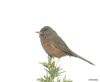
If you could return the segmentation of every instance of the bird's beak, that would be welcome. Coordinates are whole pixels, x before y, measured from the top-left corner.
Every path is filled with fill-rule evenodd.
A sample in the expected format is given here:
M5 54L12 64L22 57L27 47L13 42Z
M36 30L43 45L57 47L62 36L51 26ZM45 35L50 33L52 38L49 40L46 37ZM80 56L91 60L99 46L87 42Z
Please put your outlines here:
M35 33L43 34L43 33L38 31Z
M38 30L36 33L40 33Z

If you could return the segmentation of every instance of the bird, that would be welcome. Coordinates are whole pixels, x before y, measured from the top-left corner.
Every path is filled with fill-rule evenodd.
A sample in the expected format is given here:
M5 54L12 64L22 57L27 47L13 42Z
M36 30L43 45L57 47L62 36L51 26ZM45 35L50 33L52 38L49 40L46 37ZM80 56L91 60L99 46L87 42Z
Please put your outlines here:
M95 64L84 58L78 55L69 48L63 40L57 33L55 30L54 30L49 26L45 26L43 27L42 27L40 31L39 31L35 33L39 33L39 36L41 44L46 53L51 57L56 57L60 59L61 57L66 56L70 56L74 57L79 58L87 62L92 65L96 65Z

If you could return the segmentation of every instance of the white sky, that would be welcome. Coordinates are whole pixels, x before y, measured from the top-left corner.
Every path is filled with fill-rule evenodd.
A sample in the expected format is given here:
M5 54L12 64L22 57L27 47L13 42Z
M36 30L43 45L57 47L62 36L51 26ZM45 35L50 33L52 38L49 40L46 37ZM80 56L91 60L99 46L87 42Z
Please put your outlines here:
M59 62L59 63L66 72L67 76L67 78L73 80L73 82L92 82L87 80L90 79L98 79L100 82L100 29L100 0L15 0L1 0L0 3L0 82L37 82L36 79L43 75L44 75L44 71L42 65L39 64L39 62L43 62L47 60L47 55L42 48L39 39L38 34L34 33L40 30L43 26L48 25L52 27L63 39L71 49L72 50L81 56L91 61L97 65L93 66L79 59L71 57L63 57Z

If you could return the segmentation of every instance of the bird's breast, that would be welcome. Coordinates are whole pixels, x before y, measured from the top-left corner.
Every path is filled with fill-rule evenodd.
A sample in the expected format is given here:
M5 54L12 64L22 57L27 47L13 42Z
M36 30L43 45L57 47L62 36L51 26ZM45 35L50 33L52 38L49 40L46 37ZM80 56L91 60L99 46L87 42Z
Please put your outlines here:
M46 51L48 55L60 58L60 57L64 56L65 52L64 52L55 46L54 47L54 43L53 42L49 40L49 41L42 42L44 43L42 45L45 51Z

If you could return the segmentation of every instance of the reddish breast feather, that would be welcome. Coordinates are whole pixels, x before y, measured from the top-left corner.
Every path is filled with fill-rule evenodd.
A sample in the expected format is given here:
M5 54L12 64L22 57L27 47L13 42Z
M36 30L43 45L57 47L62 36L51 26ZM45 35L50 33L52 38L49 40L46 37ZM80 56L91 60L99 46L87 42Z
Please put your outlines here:
M49 55L60 58L60 57L64 56L65 53L53 45L53 43L49 41L45 41L47 42L44 42L43 46L45 50L48 54Z

